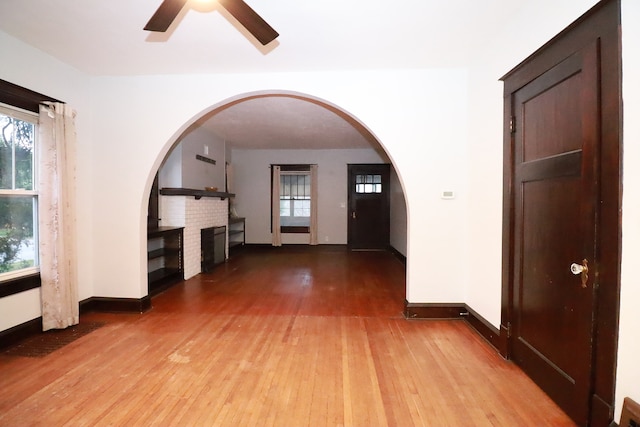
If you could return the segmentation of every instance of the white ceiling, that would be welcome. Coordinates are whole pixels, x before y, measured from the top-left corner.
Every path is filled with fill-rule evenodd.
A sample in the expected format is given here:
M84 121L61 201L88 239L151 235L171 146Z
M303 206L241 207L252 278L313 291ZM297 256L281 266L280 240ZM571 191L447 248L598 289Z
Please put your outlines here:
M263 47L217 3L202 5L190 0L166 33L150 33L142 29L162 0L0 0L0 30L37 48L90 75L132 75L192 73L222 73L435 67L463 65L486 35L522 2L514 0L335 0L244 0L280 34L279 38ZM369 142L362 132L337 114L317 104L291 97L264 97L238 103L211 117L205 126L234 144L265 148L353 148L368 146Z

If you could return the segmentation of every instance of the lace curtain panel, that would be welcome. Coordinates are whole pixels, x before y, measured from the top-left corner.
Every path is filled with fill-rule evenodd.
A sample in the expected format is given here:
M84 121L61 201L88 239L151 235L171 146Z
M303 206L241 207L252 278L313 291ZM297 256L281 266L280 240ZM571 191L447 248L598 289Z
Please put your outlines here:
M40 106L39 127L39 194L38 198L39 226L39 244L43 330L60 329L79 323L79 309L76 248L75 191L75 144L76 140L75 121L75 112L67 105L60 103L51 103Z

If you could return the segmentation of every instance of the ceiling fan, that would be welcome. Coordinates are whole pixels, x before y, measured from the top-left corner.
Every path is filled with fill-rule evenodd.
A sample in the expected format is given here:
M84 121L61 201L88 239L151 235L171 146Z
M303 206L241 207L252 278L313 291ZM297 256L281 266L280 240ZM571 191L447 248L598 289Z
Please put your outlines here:
M262 45L266 45L280 35L248 5L242 0L216 0L223 7L249 31ZM158 32L165 32L171 24L188 0L164 0L144 28L144 30Z

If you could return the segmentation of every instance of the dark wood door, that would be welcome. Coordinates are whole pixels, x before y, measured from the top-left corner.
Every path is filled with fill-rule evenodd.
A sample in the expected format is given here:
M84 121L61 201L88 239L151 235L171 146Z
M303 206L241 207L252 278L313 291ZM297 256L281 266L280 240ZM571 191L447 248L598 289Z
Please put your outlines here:
M390 236L390 164L350 164L348 168L348 203L349 207L348 216L348 244L351 249L370 250L381 250L389 248Z
M596 218L596 204L598 189L595 171L598 165L598 111L597 48L594 44L573 55L515 93L515 179L516 277L514 290L513 357L581 426L586 423L589 402L594 304L593 279L597 263ZM585 259L593 272L583 285L581 275L576 276L569 270L572 263L581 264Z
M514 89L507 93L510 134L510 195L509 234L513 240L509 255L510 275L508 325L510 357L580 426L590 425L595 418L612 418L596 405L604 406L605 399L595 399L597 382L611 381L615 363L609 373L595 368L597 364L604 366L605 351L615 351L615 347L600 347L600 355L596 351L598 333L611 328L603 324L616 312L598 312L599 308L609 311L618 307L599 305L599 299L615 296L616 282L602 294L598 292L601 270L617 271L620 258L603 255L609 248L615 252L615 236L605 236L605 229L620 235L615 221L619 198L619 167L610 161L617 158L619 142L603 132L605 117L615 118L618 110L602 114L606 107L602 99L611 100L610 87L603 85L602 70L606 69L601 40L578 25L569 30L577 33L570 48L560 42L548 47L553 53L542 53L531 63L530 80L515 75L516 82L505 81L505 87ZM589 267L583 274L572 272L572 264ZM614 157L603 153L610 142ZM616 195L602 196L610 190L618 190ZM620 280L612 273L611 279Z

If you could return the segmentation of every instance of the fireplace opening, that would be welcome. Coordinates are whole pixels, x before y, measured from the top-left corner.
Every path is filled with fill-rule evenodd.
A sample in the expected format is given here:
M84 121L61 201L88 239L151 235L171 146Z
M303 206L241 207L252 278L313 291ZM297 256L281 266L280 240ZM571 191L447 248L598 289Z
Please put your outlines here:
M201 271L206 273L212 270L216 265L224 262L226 257L225 253L226 245L226 226L218 226L201 229Z

